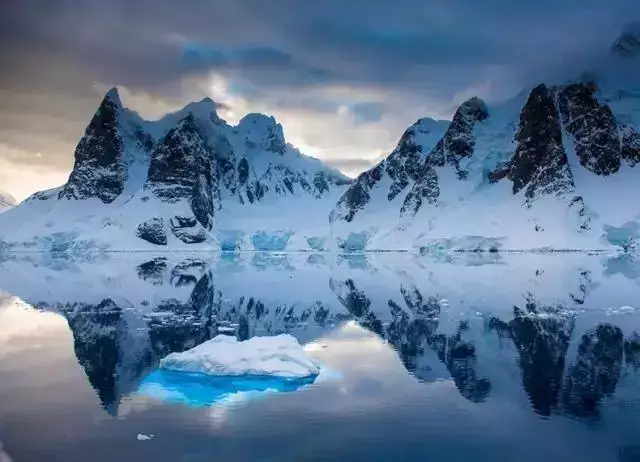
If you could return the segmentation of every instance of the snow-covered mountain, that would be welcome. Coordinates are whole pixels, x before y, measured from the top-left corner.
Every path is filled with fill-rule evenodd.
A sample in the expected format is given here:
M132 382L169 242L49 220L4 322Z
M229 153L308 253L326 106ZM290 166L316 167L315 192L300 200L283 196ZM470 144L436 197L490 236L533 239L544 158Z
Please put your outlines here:
M16 200L9 194L0 190L0 212L1 212L7 209L16 205Z
M315 159L305 156L285 141L282 128L274 118L260 114L248 114L235 126L230 126L215 113L215 102L207 98L155 121L145 121L138 114L123 107L115 87L106 94L75 150L75 164L67 183L61 187L35 194L0 219L0 239L7 245L49 250L95 248L127 249L167 247L172 248L197 247L223 250L246 249L323 248L329 231L327 213L350 181L346 177Z
M330 215L334 234L343 247L351 249L515 249L599 249L617 246L629 249L640 239L640 207L633 198L640 193L640 168L634 168L640 160L640 72L639 35L631 28L617 40L599 69L566 82L539 85L500 105L488 106L478 98L471 98L459 107L445 133L435 142L431 136L421 137L420 123L409 128L394 151L378 165L360 175L340 199ZM400 174L388 171L391 164L404 166ZM427 152L423 160L416 154Z

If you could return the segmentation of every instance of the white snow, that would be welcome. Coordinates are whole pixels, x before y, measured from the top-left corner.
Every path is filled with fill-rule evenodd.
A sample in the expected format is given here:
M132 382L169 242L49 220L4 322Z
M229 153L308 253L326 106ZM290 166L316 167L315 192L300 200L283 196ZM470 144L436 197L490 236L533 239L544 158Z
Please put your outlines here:
M318 363L309 356L293 336L286 334L270 337L254 337L245 341L239 341L234 337L220 335L187 351L180 353L173 353L160 360L160 367L168 370L226 376L253 375L289 377L306 377L319 374L320 370Z
M1 190L0 191L0 212L5 211L9 208L15 206L17 202L11 195Z

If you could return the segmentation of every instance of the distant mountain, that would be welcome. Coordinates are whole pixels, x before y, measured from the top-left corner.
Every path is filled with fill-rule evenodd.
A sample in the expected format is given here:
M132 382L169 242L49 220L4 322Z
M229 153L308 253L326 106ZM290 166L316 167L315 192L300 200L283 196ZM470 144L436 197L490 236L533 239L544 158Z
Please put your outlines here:
M247 249L281 250L292 246L300 249L323 248L328 230L327 213L349 182L348 178L313 158L305 156L285 141L282 128L273 117L260 114L248 114L235 126L230 126L215 113L215 102L207 98L153 122L143 120L139 115L123 107L115 87L107 93L89 124L75 151L75 164L66 184L56 189L37 193L2 218L0 238L10 245L27 245L41 249L58 250L93 248L129 249L167 246L173 248L197 245L206 248L230 250Z
M340 199L330 215L334 235L343 247L350 250L371 249L461 250L600 249L615 246L629 250L640 243L640 208L632 198L640 194L640 169L635 167L640 159L640 74L635 53L639 36L627 31L614 44L612 52L596 71L566 82L541 84L500 105L488 106L478 98L472 98L460 105L445 133L435 143L432 137L418 138L420 123L409 128L394 151L376 167L360 175ZM399 163L402 158L402 168L388 168Z
M15 206L17 202L11 195L5 192L1 191L0 192L0 211L2 211L8 208Z

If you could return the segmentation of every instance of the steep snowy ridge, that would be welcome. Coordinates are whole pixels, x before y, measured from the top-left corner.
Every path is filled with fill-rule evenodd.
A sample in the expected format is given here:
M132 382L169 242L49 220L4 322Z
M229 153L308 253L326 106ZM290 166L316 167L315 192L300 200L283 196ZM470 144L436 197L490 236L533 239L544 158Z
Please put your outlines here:
M346 177L315 159L305 156L285 141L282 128L273 117L250 113L236 126L230 126L216 114L214 101L205 98L157 121L146 121L122 106L116 89L112 89L105 96L76 149L74 167L66 184L54 190L35 194L0 220L0 241L4 247L59 251L93 249L130 250L164 247L175 249L195 246L212 250L282 250L293 247L302 250L328 246L329 225L327 218L328 212L350 181ZM301 221L301 212L308 216Z
M605 67L590 75L558 84L541 84L508 102L490 108L475 97L461 104L446 132L424 159L416 160L412 168L414 182L402 201L389 205L387 198L371 195L371 175L361 176L339 201L331 216L336 240L349 243L350 249L418 250L426 252L448 250L565 250L621 248L628 250L637 248L640 237L640 208L631 198L640 194L640 170L634 167L640 160L640 73L634 73L638 63L625 54L624 61L618 56L611 56ZM397 155L395 150L381 165L379 170ZM412 145L401 140L399 147Z
M360 175L340 199L336 207L332 212L330 218L331 223L340 220L352 222L356 214L369 208L373 202L379 208L385 194L387 203L395 203L404 199L407 193L425 174L423 166L425 157L444 133L449 124L445 121L438 121L423 117L405 131L393 152L386 158L369 170Z

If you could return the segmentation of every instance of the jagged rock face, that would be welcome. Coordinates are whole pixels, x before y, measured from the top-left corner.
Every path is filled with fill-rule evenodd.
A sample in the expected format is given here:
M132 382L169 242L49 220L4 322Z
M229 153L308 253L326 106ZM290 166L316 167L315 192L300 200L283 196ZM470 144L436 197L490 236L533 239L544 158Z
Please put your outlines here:
M459 179L466 179L468 173L460 167L460 160L473 154L475 143L473 132L476 123L486 120L489 116L488 109L481 99L474 97L460 105L453 118L444 136L429 155L426 161L435 166L443 166L447 163L453 166L456 170Z
M614 117L609 107L599 103L595 97L596 85L576 83L561 88L558 93L558 104L566 130L573 138L574 147L581 165L597 175L605 176L617 172L620 167L620 142L618 138L618 131Z
M440 193L440 189L437 175L434 169L426 165L422 177L414 185L411 190L406 196L401 209L401 216L415 216L425 201L432 205L436 205Z
M164 227L164 220L161 218L152 218L138 226L136 234L138 237L152 244L159 245L167 245L167 236Z
M433 136L434 130L434 121L430 119L420 119L406 130L393 152L385 159L373 168L359 175L340 199L336 207L331 214L329 221L333 222L339 219L350 223L357 213L367 207L371 200L371 192L387 175L390 180L390 184L386 199L390 202L418 182L426 178L427 182L433 183L435 173L431 167L424 162L425 148L424 141L425 137ZM403 203L408 203L407 209L429 194L433 195L433 184L430 188L418 187L409 200L406 195ZM428 188L430 193L425 192Z
M110 203L123 192L125 181L125 174L123 148L123 142L118 125L119 119L122 115L122 110L117 99L106 95L87 128L75 151L75 163L67 183L58 198L77 199L86 199L96 197L105 203Z
M174 203L184 200L189 202L193 217L175 216L170 219L171 228L175 235L185 243L196 243L205 241L206 236L202 229L197 227L198 222L205 230L210 230L213 224L213 188L211 168L211 153L204 139L200 134L194 116L190 115L178 123L177 127L169 131L152 155L146 186L156 197L165 202Z
M621 143L621 157L632 166L635 166L640 160L640 134L631 127L624 125L620 125Z
M420 178L422 169L421 160L422 146L416 143L415 139L416 131L420 131L421 127L418 121L403 134L397 147L385 161L384 170L393 181L386 198L391 201L402 191L409 186L410 181L415 181Z
M515 154L508 172L507 176L513 183L513 193L516 194L525 188L525 195L529 200L541 195L562 195L574 189L573 176L569 167L568 159L562 143L562 132L553 92L544 85L538 85L530 94L527 102L521 111L519 127L515 139L517 146ZM499 177L501 173L496 173L493 177Z
M569 367L568 375L563 388L563 404L567 412L578 417L593 417L598 415L598 407L603 398L614 393L620 377L623 357L623 334L620 328L609 324L601 324L583 335L578 350L576 362Z
M380 164L372 169L359 175L355 181L343 195L339 200L336 207L330 214L330 221L333 222L341 219L347 222L351 222L357 213L363 209L369 203L371 198L370 191L382 178L383 164Z

